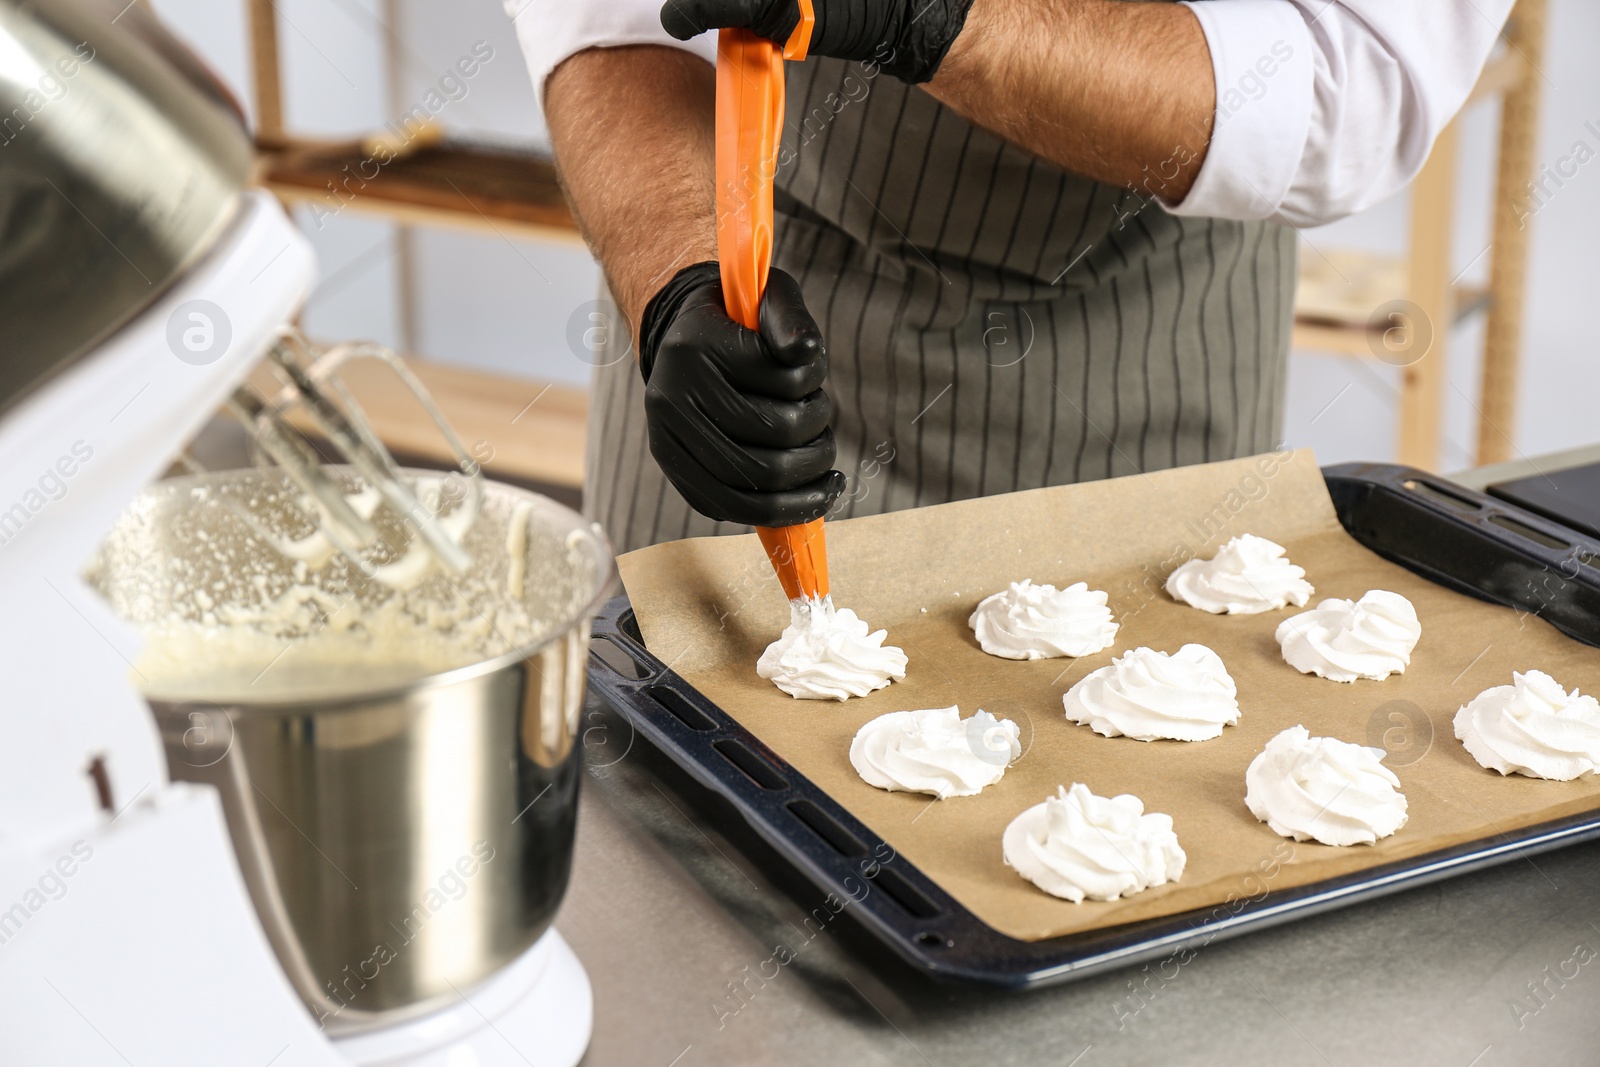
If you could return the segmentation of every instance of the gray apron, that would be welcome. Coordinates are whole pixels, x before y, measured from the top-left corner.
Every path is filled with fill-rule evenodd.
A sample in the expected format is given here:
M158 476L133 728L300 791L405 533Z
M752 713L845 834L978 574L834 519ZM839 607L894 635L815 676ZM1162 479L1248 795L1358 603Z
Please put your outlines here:
M1134 193L1072 175L977 127L923 92L857 63L815 58L788 66L786 127L778 172L775 264L797 277L828 348L839 468L851 484L829 517L849 517L1035 487L1104 478L1267 451L1278 442L1296 267L1295 234L1276 224L1175 217ZM712 521L690 510L649 456L638 367L620 354L602 353L592 392L584 506L621 551L685 536L745 532L748 528Z

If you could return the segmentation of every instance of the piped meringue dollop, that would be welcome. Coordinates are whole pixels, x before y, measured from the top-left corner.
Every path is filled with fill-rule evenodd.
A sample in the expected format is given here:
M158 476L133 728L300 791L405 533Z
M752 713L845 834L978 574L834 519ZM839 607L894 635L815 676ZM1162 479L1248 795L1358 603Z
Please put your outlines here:
M1089 589L1083 581L1058 590L1055 586L1025 579L981 601L968 620L984 653L1009 659L1030 660L1065 656L1078 657L1100 652L1114 643L1118 627L1107 604L1107 593Z
M791 601L791 622L778 639L768 646L759 659L756 672L796 699L845 699L862 696L904 678L908 659L900 648L884 644L886 630L872 631L850 608L835 608L829 596L818 599L798 599Z
M1000 719L981 709L963 722L957 705L946 708L891 712L868 721L855 735L848 753L852 764L865 782L883 790L927 793L942 798L975 795L1001 779L1011 763L1022 754L1017 723Z
M1373 589L1356 601L1333 598L1323 600L1314 609L1292 616L1279 624L1275 635L1287 663L1302 672L1341 682L1352 682L1359 678L1382 680L1392 673L1403 673L1422 631L1413 605L1401 594Z
M1224 726L1236 724L1240 714L1235 683L1218 655L1206 646L1188 643L1171 655L1144 647L1133 649L1080 680L1065 693L1063 700L1067 718L1108 737L1123 736L1145 741L1164 739L1202 741L1220 736Z
M1270 540L1248 533L1229 540L1210 560L1192 559L1177 567L1167 578L1165 589L1174 599L1211 613L1256 614L1290 605L1304 606L1315 590L1305 578L1305 570L1285 559L1285 548Z
M1080 904L1084 899L1110 901L1180 879L1187 856L1179 844L1170 815L1144 812L1143 803L1132 794L1107 798L1094 795L1084 784L1074 783L1070 788L1058 787L1058 794L1020 813L1006 828L1001 842L1004 862L1045 892Z
M1277 734L1252 761L1246 771L1246 804L1253 815L1279 834L1300 841L1311 839L1332 846L1371 844L1394 833L1407 822L1407 800L1399 790L1400 780L1379 761L1385 751L1326 737L1311 737L1303 725L1293 726Z
M1537 778L1564 781L1595 772L1600 763L1600 701L1575 689L1569 693L1555 679L1542 671L1514 673L1512 684L1488 688L1457 711L1454 720L1455 735L1480 765L1505 775L1514 773Z

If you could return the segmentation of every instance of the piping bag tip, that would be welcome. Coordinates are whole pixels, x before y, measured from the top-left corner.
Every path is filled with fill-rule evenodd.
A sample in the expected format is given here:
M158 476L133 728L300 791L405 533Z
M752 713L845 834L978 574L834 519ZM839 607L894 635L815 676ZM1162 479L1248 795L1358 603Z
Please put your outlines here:
M778 528L757 527L756 531L788 598L792 600L801 598L816 599L828 596L829 586L824 521L821 517L806 523Z

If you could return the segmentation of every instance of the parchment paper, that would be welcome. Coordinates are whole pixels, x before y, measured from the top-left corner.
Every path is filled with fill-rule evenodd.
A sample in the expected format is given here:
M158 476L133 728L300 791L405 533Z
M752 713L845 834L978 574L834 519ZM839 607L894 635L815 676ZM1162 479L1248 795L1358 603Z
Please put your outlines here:
M1327 878L1600 806L1600 778L1563 783L1502 776L1478 767L1453 735L1456 708L1488 686L1510 683L1513 670L1543 669L1567 686L1600 696L1600 652L1565 637L1535 616L1447 591L1375 556L1341 530L1313 456L1285 453L828 523L832 597L887 633L910 656L906 681L847 703L793 700L755 674L755 659L788 622L788 606L755 537L699 538L655 546L621 556L621 573L649 648L992 927L1015 938L1033 940L1185 911ZM1292 609L1252 616L1214 616L1171 601L1161 586L1171 568L1246 531L1279 541L1324 597L1356 598L1377 587L1410 597L1424 629L1405 675L1347 685L1301 674L1283 663L1273 630ZM1075 780L1102 795L1133 793L1152 811L1170 813L1189 862L1181 881L1114 902L1073 905L1040 892L1001 862L1001 831L1016 814ZM1243 803L1245 768L1273 734L1301 722L1316 734L1385 747L1410 804L1408 825L1376 846L1291 845L1253 818ZM1193 743L1106 738L1065 720L1061 697L1067 686L1129 648L1144 645L1169 652L1192 640L1218 651L1238 685L1242 720L1215 740ZM1025 752L1000 783L976 797L943 800L870 788L848 763L849 742L862 723L884 712L954 704L967 716L980 708L1019 722ZM966 620L980 598L1024 577L1061 586L1082 579L1107 592L1121 627L1113 648L1092 657L1021 662L989 657L978 648Z

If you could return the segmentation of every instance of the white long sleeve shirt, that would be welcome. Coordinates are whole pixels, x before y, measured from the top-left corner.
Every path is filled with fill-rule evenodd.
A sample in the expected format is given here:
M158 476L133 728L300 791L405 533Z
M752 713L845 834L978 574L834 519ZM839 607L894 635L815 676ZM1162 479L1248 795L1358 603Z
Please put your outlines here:
M1298 227L1320 225L1362 210L1396 192L1420 170L1437 135L1466 100L1514 3L1508 0L1184 0L1200 21L1212 56L1217 96L1215 127L1205 160L1186 199L1166 209L1177 215L1271 220ZM681 43L666 34L659 23L660 0L505 0L541 100L546 76L567 57L589 47L653 44L682 48L715 63L715 33Z

